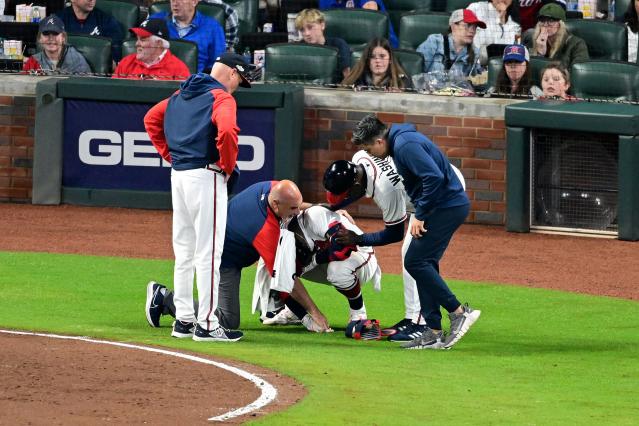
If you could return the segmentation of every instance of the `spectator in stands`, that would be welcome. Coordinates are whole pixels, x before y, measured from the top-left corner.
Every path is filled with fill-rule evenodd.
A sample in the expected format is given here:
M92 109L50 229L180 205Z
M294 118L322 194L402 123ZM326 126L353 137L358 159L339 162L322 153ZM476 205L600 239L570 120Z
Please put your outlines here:
M637 62L637 54L639 39L638 35L639 31L639 0L631 0L623 17L623 22L626 26L628 31L628 62Z
M225 22L225 27L226 49L228 51L234 52L236 46L239 42L239 37L238 33L239 27L239 18L237 13L234 8L233 8L221 0L200 0L203 2L222 6L224 10Z
M356 90L364 88L381 88L391 91L397 91L403 89L413 88L412 81L394 55L390 44L388 40L383 38L376 38L369 42L366 46L359 61L355 64L350 74L343 80L342 84L350 86L354 86Z
M72 46L66 44L67 36L65 30L64 24L58 16L51 15L40 21L37 39L41 51L29 57L23 66L23 70L28 71L36 71L53 72L62 74L91 73L91 68L81 53Z
M112 56L114 61L117 62L121 59L121 44L123 39L123 35L120 26L114 17L105 13L98 9L95 10L96 0L71 0L71 5L56 13L62 20L68 32L110 38L112 45Z
M226 45L224 31L221 26L214 18L206 16L196 10L198 0L170 0L171 12L162 12L154 14L149 18L155 18L164 19L169 30L169 35L171 39L181 39L194 42L198 45L198 73L207 68L211 68L217 57L226 50Z
M139 24L141 26L128 30L137 37L136 48L137 52L124 57L117 67L112 78L134 79L184 80L190 75L190 71L184 62L172 54L169 49L168 29L164 20L160 19L149 19Z
M488 61L487 47L492 44L511 44L520 42L521 32L521 28L519 24L519 5L516 1L510 0L483 0L471 4L466 8L473 11L479 20L483 21L486 25L485 29L478 28L474 38L474 45L479 49L483 65Z
M537 23L538 12L545 4L552 3L558 3L565 11L566 7L566 3L565 0L516 0L519 4L520 25L523 33L529 29L534 28Z
M319 9L324 10L338 8L359 8L371 10L375 10L386 13L386 8L383 0L319 0ZM399 46L399 41L392 24L389 20L389 40L392 47L397 49Z
M567 93L570 86L570 76L568 71L560 62L553 62L544 68L541 73L541 82L543 95L540 99L576 100L577 99Z
M491 97L507 97L520 96L525 97L531 95L532 83L529 53L525 46L518 44L506 46L502 59L502 67L497 77L496 83L494 88L489 89L489 93Z
M538 17L538 22L532 36L533 45L531 51L532 55L543 56L559 62L567 69L571 67L573 63L587 61L589 58L588 48L584 40L576 36L570 34L567 30L565 25L566 15L565 10L559 5L555 3L551 3L543 6L540 10Z
M334 47L338 49L338 58L337 75L333 77L334 83L339 82L349 74L351 69L351 51L349 46L343 39L335 37L327 37L324 35L325 25L325 17L322 12L316 9L303 9L297 16L295 20L296 29L300 32L304 42L310 44L316 44Z
M453 12L449 19L449 29L448 34L431 34L423 43L418 46L417 51L424 56L424 72L447 71L465 76L473 75L481 73L482 69L478 63L479 57L479 50L472 44L478 27L485 30L486 24L477 18L473 11L466 9L458 9Z

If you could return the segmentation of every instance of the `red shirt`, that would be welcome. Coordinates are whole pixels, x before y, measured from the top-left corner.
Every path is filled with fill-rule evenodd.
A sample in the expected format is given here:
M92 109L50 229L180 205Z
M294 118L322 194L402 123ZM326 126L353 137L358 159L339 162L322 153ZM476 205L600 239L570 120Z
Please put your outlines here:
M156 64L149 66L137 59L135 53L129 55L122 59L116 68L112 78L133 79L148 79L171 80L184 80L191 74L184 62L175 56L168 49L162 59Z

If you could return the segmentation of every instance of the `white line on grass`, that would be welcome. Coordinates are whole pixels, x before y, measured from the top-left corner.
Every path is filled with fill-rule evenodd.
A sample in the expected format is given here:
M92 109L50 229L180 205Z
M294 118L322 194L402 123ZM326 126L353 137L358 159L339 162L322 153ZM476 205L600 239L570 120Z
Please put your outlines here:
M9 334L38 336L62 339L77 340L85 342L103 344L147 351L176 357L211 365L226 370L250 381L261 391L260 397L248 405L208 419L211 421L223 421L249 413L258 409L272 402L277 395L277 389L272 385L263 379L244 370L219 362L195 356L167 350L111 341L93 339L81 336L69 336L29 332L24 332L0 329L0 332Z

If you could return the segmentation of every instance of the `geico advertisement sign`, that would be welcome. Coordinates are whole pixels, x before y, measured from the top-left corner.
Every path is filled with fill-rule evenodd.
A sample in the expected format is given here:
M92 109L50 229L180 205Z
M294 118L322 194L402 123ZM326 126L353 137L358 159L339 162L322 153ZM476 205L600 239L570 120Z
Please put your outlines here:
M169 163L162 159L150 142L150 138L146 132L123 132L122 136L117 131L101 130L86 130L80 134L78 142L79 159L87 165L112 166L121 164L125 166L160 167L170 167ZM249 160L238 160L237 164L241 171L253 171L260 170L265 164L265 144L262 138L254 136L239 136L237 144L252 147L253 157Z

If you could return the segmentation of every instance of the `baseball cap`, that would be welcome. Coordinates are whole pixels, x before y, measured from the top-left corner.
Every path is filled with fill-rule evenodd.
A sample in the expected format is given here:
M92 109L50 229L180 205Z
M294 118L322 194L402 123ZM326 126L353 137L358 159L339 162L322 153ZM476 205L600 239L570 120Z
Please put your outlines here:
M503 58L503 62L511 61L522 62L529 62L530 59L528 50L525 46L518 44L512 44L514 45L509 45L504 49Z
M51 32L59 34L65 32L64 22L56 15L53 14L40 21L39 26L39 32L42 33L47 32Z
M135 35L142 37L149 37L154 35L163 39L168 40L168 28L165 21L162 19L147 19L140 24L139 27L130 28L129 31Z
M564 9L559 4L555 3L548 3L541 8L538 13L538 18L543 17L559 20L566 21L566 14Z
M240 76L242 80L240 84L241 87L250 88L251 86L248 77L250 67L244 56L235 53L229 52L225 52L216 58L216 62L224 64L236 70Z
M468 24L472 24L476 25L480 28L485 29L486 25L483 21L479 20L473 11L469 9L458 9L453 11L449 19L449 26L462 21Z

